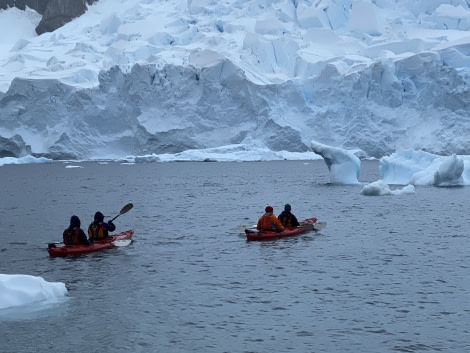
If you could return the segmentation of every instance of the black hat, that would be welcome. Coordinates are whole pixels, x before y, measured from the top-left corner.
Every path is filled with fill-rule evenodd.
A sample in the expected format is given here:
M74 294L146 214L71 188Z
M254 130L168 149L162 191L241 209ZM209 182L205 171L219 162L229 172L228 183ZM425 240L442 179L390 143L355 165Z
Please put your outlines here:
M98 212L100 211L96 212L94 216L94 220L98 222L103 222L104 218L104 215L100 212Z
M284 210L287 211L291 211L291 205L290 204L286 204L284 207Z
M80 227L81 223L81 222L78 216L74 215L73 215L70 220L70 226L75 227Z

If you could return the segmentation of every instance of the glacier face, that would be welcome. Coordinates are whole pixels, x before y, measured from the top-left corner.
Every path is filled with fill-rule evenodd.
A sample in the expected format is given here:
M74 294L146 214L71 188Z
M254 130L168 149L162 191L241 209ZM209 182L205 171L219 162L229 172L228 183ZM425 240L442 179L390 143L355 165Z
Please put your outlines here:
M8 91L0 98L2 135L21 136L34 154L54 159L94 159L135 155L175 153L190 149L209 148L255 140L274 151L308 152L310 140L321 141L329 145L362 150L364 156L380 157L392 153L396 150L412 148L440 154L470 154L468 135L469 118L468 114L469 92L465 78L460 72L443 66L437 55L429 56L423 54L407 59L433 65L432 79L430 71L411 73L401 68L404 63L398 61L392 65L377 63L349 75L341 75L333 65L327 67L318 77L288 81L280 84L257 85L247 79L242 70L227 59L223 59L208 67L166 65L162 69L152 65L134 65L129 73L123 73L117 65L99 74L99 86L92 88L76 88L54 79L14 79ZM28 153L28 148L17 148L11 154Z
M244 78L243 73L230 62L223 60L208 68L180 67L169 65L157 70L153 65L135 65L127 75L117 67L100 73L98 88L78 89L54 80L33 80L15 79L6 94L1 98L3 129L16 132L22 136L41 136L41 139L30 139L40 142L30 147L35 154L54 159L96 159L112 156L144 155L154 153L175 153L190 149L206 148L241 143L248 135L263 134L257 139L264 141L266 146L274 150L307 151L308 147L302 142L300 134L290 127L282 127L270 118L269 100L275 98L278 86L257 87Z
M127 2L123 14L111 11L112 1L101 0L84 15L50 34L19 41L1 66L0 71L9 72L14 68L19 73L0 96L0 150L4 156L21 156L31 154L56 159L95 159L181 152L190 149L203 149L235 144L263 146L273 151L309 152L312 139L331 146L361 151L359 155L379 158L398 150L415 149L438 154L470 154L468 110L469 106L468 72L470 44L463 36L465 21L456 21L450 14L458 5L448 3L449 8L419 0L409 10L404 0L391 5L383 1L360 5L352 1L287 2L277 1L229 1L233 9L205 1L175 2L182 6L181 13L158 1ZM165 13L165 23L150 33L141 25L155 20L157 10ZM420 21L422 33L406 26L416 20ZM397 12L390 22L384 22L392 10ZM468 4L461 2L461 7L468 13Z

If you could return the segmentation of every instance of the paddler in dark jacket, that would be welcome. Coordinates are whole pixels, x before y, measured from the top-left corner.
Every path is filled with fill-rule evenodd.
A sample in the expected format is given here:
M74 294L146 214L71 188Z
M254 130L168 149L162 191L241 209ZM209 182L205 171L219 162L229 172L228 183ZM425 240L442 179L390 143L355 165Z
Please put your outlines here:
M294 228L299 226L300 225L295 215L291 213L291 206L290 204L286 204L284 208L284 210L278 217L279 220L285 228Z
M259 218L257 225L257 229L260 230L266 230L280 232L284 230L284 227L278 219L273 214L273 207L268 205L265 209L265 214Z
M87 245L91 243L87 238L83 230L80 228L81 222L78 216L73 215L70 220L70 226L64 230L63 235L63 241L65 245L82 245L80 244Z
M94 221L89 225L88 230L88 236L91 241L104 239L109 237L109 232L113 232L116 228L112 221L104 222L104 215L99 211L94 214Z

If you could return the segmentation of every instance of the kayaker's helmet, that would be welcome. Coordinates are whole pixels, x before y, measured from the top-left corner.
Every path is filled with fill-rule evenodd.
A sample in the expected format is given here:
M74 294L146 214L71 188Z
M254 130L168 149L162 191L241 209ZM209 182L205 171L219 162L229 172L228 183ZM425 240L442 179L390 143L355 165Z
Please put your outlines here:
M268 206L265 208L265 212L268 213L272 213L273 211L273 207L272 206Z
M291 205L290 204L286 204L284 208L285 211L291 211Z
M80 227L81 223L81 222L78 216L74 215L73 215L70 220L70 226L73 227Z
M96 212L94 216L94 220L98 222L103 222L104 218L104 215L100 212L98 212L100 211Z

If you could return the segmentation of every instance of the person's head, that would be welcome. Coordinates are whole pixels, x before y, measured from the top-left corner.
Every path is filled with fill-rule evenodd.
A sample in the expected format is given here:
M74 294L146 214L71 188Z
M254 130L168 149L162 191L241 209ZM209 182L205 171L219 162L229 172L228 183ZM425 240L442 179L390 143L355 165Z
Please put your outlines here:
M284 207L284 210L290 212L291 210L291 205L290 204L286 204Z
M104 218L104 215L100 212L99 211L95 213L94 217L94 221L101 222L103 222Z
M78 216L74 215L73 215L70 220L70 227L80 227L81 223L81 222Z
M273 213L273 207L271 206L266 206L265 211L267 213Z

